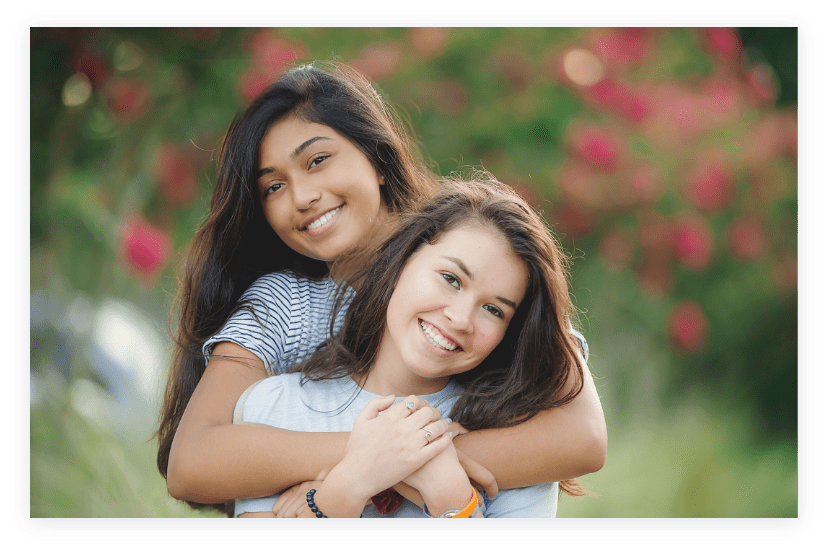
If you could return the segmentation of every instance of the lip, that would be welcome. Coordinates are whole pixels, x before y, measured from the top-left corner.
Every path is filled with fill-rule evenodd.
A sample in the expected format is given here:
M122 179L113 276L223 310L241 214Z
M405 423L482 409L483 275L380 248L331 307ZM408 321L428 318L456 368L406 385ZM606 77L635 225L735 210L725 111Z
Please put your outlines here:
M304 232L313 237L320 235L324 233L331 228L333 224L337 219L340 213L338 211L329 221L318 227L310 230L308 226L309 226L327 214L343 207L344 203L339 205L318 213L307 219L300 225L300 231Z
M423 336L424 340L428 343L430 347L441 353L447 354L451 354L459 352L463 350L463 348L458 342L437 326L430 322L422 319L418 319L418 327ZM429 341L422 328L422 324L425 324L441 335L441 336L448 341L449 345L454 345L457 347L453 350L448 350L444 348L435 346Z

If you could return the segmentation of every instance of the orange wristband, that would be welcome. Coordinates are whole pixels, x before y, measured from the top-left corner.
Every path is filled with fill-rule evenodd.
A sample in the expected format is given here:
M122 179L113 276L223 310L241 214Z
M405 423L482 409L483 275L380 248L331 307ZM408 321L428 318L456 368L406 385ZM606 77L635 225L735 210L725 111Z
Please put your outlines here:
M479 507L479 503L477 491L472 487L472 495L467 505L462 510L449 510L438 518L469 518L476 514ZM428 512L426 505L424 504L423 508L424 514L428 517L433 518Z

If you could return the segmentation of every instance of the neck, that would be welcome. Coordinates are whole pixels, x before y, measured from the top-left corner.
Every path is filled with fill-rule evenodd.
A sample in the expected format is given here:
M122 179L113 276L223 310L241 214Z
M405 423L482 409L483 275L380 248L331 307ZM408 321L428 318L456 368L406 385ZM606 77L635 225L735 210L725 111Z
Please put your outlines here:
M396 396L423 395L433 394L442 390L448 383L450 376L429 378L418 375L404 363L402 359L391 346L386 346L390 341L386 330L378 350L376 357L368 374L356 382L367 391L382 396L393 394Z

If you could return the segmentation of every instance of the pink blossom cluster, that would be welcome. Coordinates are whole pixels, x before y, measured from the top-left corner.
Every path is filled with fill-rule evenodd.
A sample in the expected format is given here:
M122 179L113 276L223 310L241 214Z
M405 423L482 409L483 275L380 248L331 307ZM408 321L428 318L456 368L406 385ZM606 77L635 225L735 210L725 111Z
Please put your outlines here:
M771 239L770 215L775 201L792 192L776 161L782 157L797 159L797 113L773 108L779 90L769 66L747 63L740 37L734 29L716 28L698 30L699 44L715 64L711 74L678 80L657 76L660 29L599 29L567 48L550 50L543 63L547 74L574 92L593 113L589 121L573 120L566 131L567 157L553 173L561 195L551 217L560 230L576 235L599 233L599 255L611 270L633 269L643 293L666 299L673 291L676 269L700 272L712 269L724 254L740 264L770 259L773 282L784 292L796 288L796 261ZM690 298L676 303L669 317L666 329L675 348L697 353L707 342L708 320L700 305Z

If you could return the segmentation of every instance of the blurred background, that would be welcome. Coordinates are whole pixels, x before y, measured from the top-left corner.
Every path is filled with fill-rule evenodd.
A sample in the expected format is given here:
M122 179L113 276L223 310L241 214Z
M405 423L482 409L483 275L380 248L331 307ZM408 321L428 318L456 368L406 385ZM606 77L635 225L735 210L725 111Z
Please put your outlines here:
M307 61L337 59L363 72L410 123L435 171L445 175L465 166L485 167L542 210L572 260L572 292L608 424L609 452L604 469L581 480L593 494L583 498L561 497L558 517L797 517L797 28L504 28L221 28L31 28L30 259L30 513L32 517L152 517L207 516L171 499L155 466L154 432L170 350L168 327L181 259L209 204L218 151L230 120L284 68Z

